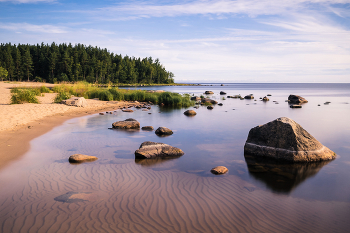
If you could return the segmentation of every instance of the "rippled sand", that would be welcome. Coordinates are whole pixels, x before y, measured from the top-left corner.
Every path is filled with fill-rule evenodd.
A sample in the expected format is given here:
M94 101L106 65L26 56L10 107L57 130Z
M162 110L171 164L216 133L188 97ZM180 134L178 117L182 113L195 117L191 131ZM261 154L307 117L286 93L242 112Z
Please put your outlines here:
M98 164L93 162L79 165L67 165L66 161L58 161L49 165L40 166L31 172L25 173L29 177L22 183L14 184L11 189L2 192L0 199L0 226L1 232L345 232L350 226L348 219L349 203L329 203L317 201L310 201L288 197L276 198L270 193L257 189L253 186L232 175L201 177L194 174L169 170L165 171L146 170L132 162L124 164ZM70 197L78 201L70 203L55 200L55 198L68 192L77 192ZM343 212L343 216L333 214ZM323 221L319 221L321 216Z

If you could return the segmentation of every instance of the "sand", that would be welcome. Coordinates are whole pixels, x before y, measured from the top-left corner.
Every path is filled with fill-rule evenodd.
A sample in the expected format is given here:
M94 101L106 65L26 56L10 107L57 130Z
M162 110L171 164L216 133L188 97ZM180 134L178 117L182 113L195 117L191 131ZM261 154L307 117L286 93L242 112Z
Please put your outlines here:
M40 104L33 104L29 103L23 104L10 104L11 95L10 90L15 87L39 87L43 85L51 88L54 84L48 84L29 82L28 83L14 82L8 83L4 82L0 82L0 114L1 118L0 131L0 169L6 165L11 161L17 159L29 149L29 142L33 139L49 131L54 127L59 125L70 118L97 113L97 112L114 110L121 107L135 104L135 103L120 101L111 101L87 100L88 106L84 108L53 103L56 93L47 93L40 97L38 97Z

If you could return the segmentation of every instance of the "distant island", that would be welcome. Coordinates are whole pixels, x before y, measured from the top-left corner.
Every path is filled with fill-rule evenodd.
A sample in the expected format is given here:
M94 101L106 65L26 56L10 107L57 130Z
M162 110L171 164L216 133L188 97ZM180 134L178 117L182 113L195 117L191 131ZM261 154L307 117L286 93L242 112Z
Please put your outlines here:
M75 45L63 43L58 45L53 42L51 45L42 43L35 45L23 44L13 45L10 43L0 44L0 67L7 74L0 78L4 81L31 81L55 83L60 82L70 82L85 81L91 83L109 84L107 83L122 84L174 84L174 74L166 70L157 57L154 61L151 57L141 59L133 57L119 55L109 52L106 48L102 49L98 47L87 46L82 44Z

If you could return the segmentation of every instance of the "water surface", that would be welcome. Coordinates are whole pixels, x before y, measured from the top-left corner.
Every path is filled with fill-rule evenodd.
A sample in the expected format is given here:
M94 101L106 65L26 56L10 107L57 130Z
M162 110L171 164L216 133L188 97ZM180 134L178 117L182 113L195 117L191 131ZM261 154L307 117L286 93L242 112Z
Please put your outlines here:
M135 110L133 114L117 111L112 114L95 115L72 119L31 142L31 150L19 161L0 171L0 219L2 232L180 232L345 232L350 226L348 219L350 215L350 154L350 125L348 118L350 111L350 84L226 84L222 86L213 83L213 86L149 87L144 89L160 89L200 96L207 89L215 92L209 96L224 104L208 111L204 106L194 110L198 113L193 117L183 116L184 109L159 108L153 105L150 111ZM288 165L256 160L244 156L243 147L250 128L266 123L283 116L292 118L323 144L339 155L335 161L321 163ZM177 159L135 160L134 151L145 141L162 142L182 149L186 154ZM130 117L137 119L143 126L150 125L155 128L163 126L173 129L174 135L159 138L153 131L135 131L109 130L112 123ZM79 153L97 156L98 161L76 165L68 163L68 156ZM290 93L301 95L309 101L300 109L291 109L285 101ZM229 169L228 174L217 176L210 173L210 169L221 164ZM254 94L256 101L233 99L226 96ZM265 103L258 99L271 93L270 101ZM228 95L219 95L219 91L225 91ZM332 102L325 106L326 101Z

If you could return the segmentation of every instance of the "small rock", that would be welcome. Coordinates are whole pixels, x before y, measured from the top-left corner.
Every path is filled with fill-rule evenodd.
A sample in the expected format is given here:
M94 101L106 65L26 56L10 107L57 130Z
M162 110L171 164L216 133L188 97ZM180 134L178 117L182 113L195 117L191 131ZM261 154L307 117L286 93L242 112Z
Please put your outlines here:
M188 110L184 112L184 115L189 116L193 116L197 114L194 110Z
M220 106L223 106L223 104L221 103L217 104Z
M88 104L85 98L83 97L72 97L72 98L65 100L62 101L61 103L62 103L69 106L84 107L88 106Z
M126 112L133 112L133 110L129 109L124 109L121 111Z
M268 99L266 96L262 98L262 101L269 101L269 97Z
M148 159L160 157L176 157L181 156L185 153L180 149L163 143L161 143L146 141L141 144L138 150L135 151L135 158L144 159Z
M212 110L213 108L213 106L208 106L207 109Z
M220 95L226 95L226 92L222 91L220 91Z
M105 115L105 113L101 113L103 112L99 113L99 115Z
M98 159L97 157L93 156L86 155L80 154L74 154L69 157L69 162L74 163L79 163L87 161L94 161Z
M307 103L308 101L304 98L300 96L296 95L290 95L288 98L288 100L289 102L294 104Z
M210 91L205 91L205 94L214 94L214 92Z
M271 94L267 94L267 96L271 96Z
M222 166L219 166L215 167L211 169L211 173L218 175L219 174L225 174L228 170L226 167Z
M173 131L165 127L159 127L155 132L155 134L160 135L172 135L173 133Z
M251 94L247 95L243 98L246 99L254 99L254 96Z
M142 130L150 131L154 130L153 126L144 126L143 125Z
M139 129L140 127L140 123L134 119L130 118L124 121L120 121L116 122L113 123L112 126L114 129Z

